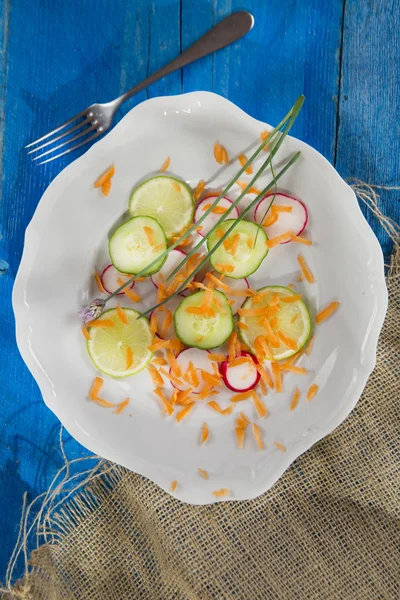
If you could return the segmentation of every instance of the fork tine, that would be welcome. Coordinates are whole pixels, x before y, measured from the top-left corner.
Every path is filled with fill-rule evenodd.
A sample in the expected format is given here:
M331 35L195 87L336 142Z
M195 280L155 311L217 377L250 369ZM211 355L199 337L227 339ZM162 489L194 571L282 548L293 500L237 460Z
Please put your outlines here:
M25 148L28 148L46 139L52 135L56 133L65 127L69 125L78 119L84 116L86 116L88 109L85 109L58 127L41 137L25 146Z
M51 161L61 157L62 156L72 151L77 149L83 145L95 139L105 132L102 130L98 130L95 134L84 140L73 147L57 155L43 161L39 163L35 163L38 165L44 164Z
M58 141L59 140L69 135L78 129L82 128L87 126L87 124L93 124L87 117L85 120L81 121L75 126L67 130L56 137L28 151L27 154L31 154L38 151L43 148Z
M96 129L97 125L94 124L89 127L85 128L86 129L82 132L68 139L62 143L33 158L32 160L35 161L63 147L71 142L76 140Z

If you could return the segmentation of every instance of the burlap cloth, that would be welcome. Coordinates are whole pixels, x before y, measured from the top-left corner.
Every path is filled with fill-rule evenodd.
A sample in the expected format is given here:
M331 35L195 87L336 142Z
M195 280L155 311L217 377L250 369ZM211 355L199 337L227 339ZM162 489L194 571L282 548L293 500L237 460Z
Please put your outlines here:
M60 511L44 524L56 534L31 554L27 575L11 590L10 578L4 590L4 598L44 600L127 600L140 598L153 600L258 599L391 600L400 598L399 521L400 327L400 251L395 239L395 251L387 281L389 293L389 309L379 342L376 367L356 408L341 426L296 461L273 488L255 501L232 502L200 507L186 505L166 494L145 478L109 463L100 464L107 472L92 479L74 499L68 498Z

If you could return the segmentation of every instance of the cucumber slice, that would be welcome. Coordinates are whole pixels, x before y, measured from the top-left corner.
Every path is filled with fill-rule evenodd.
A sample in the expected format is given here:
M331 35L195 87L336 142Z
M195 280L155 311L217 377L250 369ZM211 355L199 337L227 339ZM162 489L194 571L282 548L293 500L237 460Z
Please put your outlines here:
M168 239L178 234L193 221L194 209L194 201L192 191L188 185L181 180L166 176L156 176L144 182L134 190L130 198L129 205L129 211L132 216L151 216L157 220L163 228Z
M284 286L267 286L257 290L259 297L255 303L252 297L247 299L239 311L239 321L246 325L246 329L239 329L239 335L242 341L256 354L255 341L259 336L267 336L267 341L272 352L274 360L281 360L289 358L301 350L309 338L311 327L310 316L306 306L299 297L292 302L281 301L286 297L297 296L296 292ZM269 318L268 309L275 294L279 295L279 311ZM262 322L263 318L268 318L272 334L278 342L273 344L268 338L265 327ZM260 316L250 316L240 313L248 309L263 309L265 313ZM279 331L296 345L292 349L279 338Z
M167 249L167 241L163 230L159 223L152 217L145 216L143 217L135 217L119 226L112 234L109 241L109 251L112 263L117 270L124 273L135 274L140 272L144 269ZM165 256L150 270L145 272L146 276L156 272L161 268L167 258Z
M187 346L205 349L214 348L220 346L228 339L232 332L234 326L231 308L226 297L222 292L214 290L211 305L211 314L207 315L197 314L190 312L191 307L201 309L206 291L201 290L183 299L174 314L174 325L176 334L181 341Z
M220 273L224 273L231 278L240 279L248 276L256 271L265 257L269 253L266 244L268 238L264 230L258 225L252 222L241 220L234 228L229 235L210 257L210 262L214 269ZM235 223L235 219L228 219L221 224L209 237L207 241L208 252L210 252L225 232Z

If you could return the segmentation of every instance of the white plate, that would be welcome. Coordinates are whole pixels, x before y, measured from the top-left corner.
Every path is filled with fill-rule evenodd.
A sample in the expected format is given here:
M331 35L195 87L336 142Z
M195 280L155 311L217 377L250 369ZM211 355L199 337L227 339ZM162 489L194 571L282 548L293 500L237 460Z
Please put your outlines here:
M205 504L216 501L211 491L225 487L232 491L226 499L242 500L256 497L270 488L294 460L343 421L355 405L375 364L376 344L388 304L382 253L378 242L361 213L355 195L328 162L310 146L294 138L287 138L279 154L281 161L299 149L303 155L281 180L279 187L304 201L310 212L306 233L312 237L313 247L285 244L273 249L257 273L250 280L253 287L296 282L298 271L296 254L302 251L316 278L316 284L295 286L306 296L312 315L336 298L342 303L337 313L318 328L311 356L302 359L310 375L285 377L283 394L269 394L266 400L270 415L260 423L267 449L259 451L249 431L244 450L237 450L233 431L236 410L243 410L253 420L257 419L252 405L242 402L231 416L220 416L205 405L197 406L181 424L160 414L147 370L126 380L105 379L104 398L117 402L130 395L132 404L119 416L87 400L87 394L96 372L87 354L76 311L97 295L92 276L95 267L102 269L108 262L106 238L127 209L130 192L137 183L159 168L169 154L171 158L170 171L195 186L199 179L212 179L212 187L219 189L238 168L237 161L226 169L218 168L212 153L216 140L225 145L230 156L248 150L266 126L221 97L211 93L199 92L149 100L131 110L108 135L62 172L47 189L26 232L24 252L13 292L19 350L41 389L44 401L68 430L84 447L148 477L169 492L172 480L179 481L175 496L188 503ZM110 196L105 199L92 183L113 162L116 170ZM290 397L296 384L303 393L297 410L289 412ZM212 436L203 447L199 443L202 422L207 421ZM313 381L319 385L319 392L309 404L305 402L305 392ZM151 301L155 286L149 285L144 293L146 305ZM197 468L208 470L210 477L207 482L198 475ZM288 452L282 453L272 442L283 443ZM228 391L222 401L228 402Z

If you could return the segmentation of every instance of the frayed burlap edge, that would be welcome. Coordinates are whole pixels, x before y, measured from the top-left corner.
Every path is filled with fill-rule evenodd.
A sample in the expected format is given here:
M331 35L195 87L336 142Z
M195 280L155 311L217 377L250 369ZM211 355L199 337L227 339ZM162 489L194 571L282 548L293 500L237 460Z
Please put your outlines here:
M5 585L1 590L4 598L19 600L38 600L35 576L40 573L41 580L47 582L46 592L41 598L58 600L60 597L54 583L57 566L51 562L51 555L48 551L50 545L59 545L101 507L102 503L108 499L111 491L117 492L124 479L133 475L124 468L100 459L95 456L79 459L69 462L64 452L61 428L60 435L60 445L64 460L64 465L55 476L49 490L42 494L27 506L25 495L18 539L7 570ZM381 213L378 204L377 186L372 186L353 179L350 184L360 200L370 208L393 241L393 251L388 268L388 284L400 278L400 226ZM23 553L26 574L12 587L13 574L18 558ZM27 542L32 536L36 537L36 548L28 559ZM88 468L83 468L71 476L72 469L78 466L85 467L91 460L96 462ZM37 505L40 507L35 517L30 519ZM187 598L196 596L191 596L188 589Z

